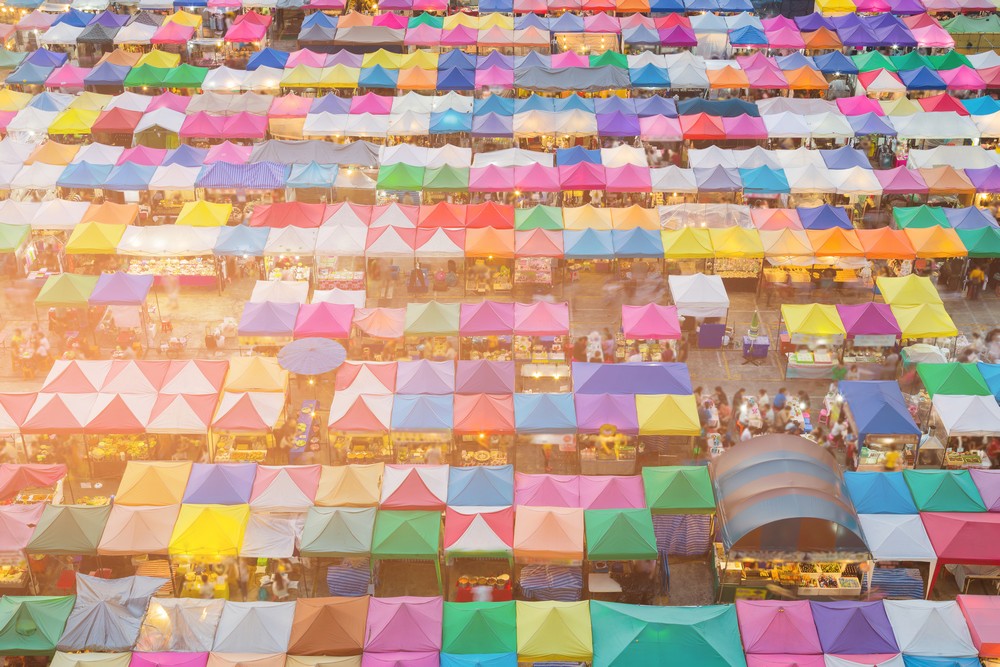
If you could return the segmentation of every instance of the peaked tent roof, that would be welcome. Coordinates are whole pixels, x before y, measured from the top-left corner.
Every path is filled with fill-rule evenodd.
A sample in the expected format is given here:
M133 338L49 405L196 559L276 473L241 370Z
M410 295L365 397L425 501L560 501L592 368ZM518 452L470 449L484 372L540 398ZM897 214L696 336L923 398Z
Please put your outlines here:
M596 475L579 477L580 497L580 507L589 510L646 509L642 478L637 475Z
M936 556L919 515L903 515L873 514L871 515L859 515L871 551L875 560L890 561L935 561Z
M249 505L205 505L183 504L173 530L168 548L169 554L201 555L205 556L224 555L234 556L238 555L249 516Z
M130 506L117 503L113 505L98 548L98 553L104 555L122 555L167 554L169 539L180 509L180 504L161 506Z
M115 497L115 505L134 505L161 506L179 504L183 498L192 466L191 461L128 461Z
M406 597L370 598L366 630L365 652L377 654L395 651L419 652L424 651L439 651L441 647L443 604L441 597Z
M372 507L378 505L381 493L381 487L384 470L384 463L356 464L344 466L323 466L315 498L315 505L320 506L349 507Z
M584 515L585 529L587 537L587 558L592 561L617 560L651 560L657 558L657 547L651 515L648 509L602 509L600 510L585 510Z
M806 655L823 653L809 601L786 601L766 600L762 601L736 600L736 607L740 632L746 653L751 654L801 654Z
M918 510L902 472L844 472L844 478L847 489L854 506L859 514L917 514Z
M288 646L288 652L295 655L326 656L357 655L363 650L369 601L368 595L355 598L337 597L303 598L296 601L291 634Z
M853 655L874 654L895 654L899 651L887 616L881 602L835 601L831 602L810 602L811 607L824 653Z
M970 363L918 363L917 372L931 398L936 394L972 396L974 395L985 396L992 395L977 365Z
M514 474L512 465L498 466L452 467L449 472L447 504L451 506L479 506L500 507L513 505Z
M443 609L442 642L441 649L443 653L470 656L482 654L496 655L503 654L513 654L517 651L516 640L516 621L515 602L444 602Z
M281 466L258 466L251 493L250 506L256 511L281 512L300 512L305 511L312 506L318 488L321 472L321 465L311 465Z
M707 466L666 466L662 467L643 467L642 478L645 491L646 504L654 513L671 514L714 513L716 506L709 470Z
M918 509L922 512L984 512L986 508L977 488L967 470L904 470L903 474Z
M206 652L210 650L225 601L221 599L163 598L154 598L150 603L147 613L150 617L163 619L169 632L163 633L164 626L143 625L136 646L137 651L167 651Z
M99 542L110 513L111 506L61 505L46 505L26 549L29 554L75 555L96 555Z
M441 540L441 516L439 511L425 510L382 510L377 513L372 544L372 554L373 558L390 559L396 558L413 559L437 559Z
M384 509L442 509L446 503L448 489L449 465L387 465L384 470L380 506Z
M575 475L531 474L523 473L515 473L515 504L519 506L523 505L539 507L560 507L575 508L580 507L580 477Z
M884 600L883 604L901 652L908 655L919 656L936 656L954 658L977 655L966 622L956 601L900 600Z
M62 651L86 651L105 652L130 650L137 640L141 624L152 596L167 580L160 578L137 576L114 579L104 579L77 573L76 578L77 598L57 647Z
M374 532L376 512L375 507L312 507L307 513L301 536L299 550L304 557L349 557L370 554Z
M551 601L529 602L516 601L517 648L518 660L526 662L558 661L589 662L592 658L594 649L591 625L590 607L588 602L563 602Z
M26 597L5 595L0 600L0 655L45 655L55 652L56 645L74 605L75 596L32 596Z
M445 512L444 549L446 557L491 557L510 558L513 549L514 529L514 510L511 506L500 508L475 506L477 507L448 507Z
M519 506L517 510L514 538L514 556L519 561L536 561L549 562L553 560L582 561L584 554L584 513L582 509L564 508Z
M291 632L295 608L295 602L227 602L221 616L213 645L213 652L243 652L267 654L272 653L283 653L287 648Z
M255 463L237 463L217 464L193 463L183 498L183 503L202 504L237 505L248 503L257 469Z
M863 444L867 435L912 435L919 436L921 432L915 423L897 383L890 381L840 381L839 389L854 418L858 434L859 441Z

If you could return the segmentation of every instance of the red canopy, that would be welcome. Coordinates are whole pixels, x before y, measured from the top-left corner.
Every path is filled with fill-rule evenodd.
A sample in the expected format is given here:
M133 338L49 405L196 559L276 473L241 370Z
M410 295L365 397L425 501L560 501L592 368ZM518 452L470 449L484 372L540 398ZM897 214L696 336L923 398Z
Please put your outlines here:
M921 518L928 536L938 558L928 590L932 590L941 566L948 564L959 564L1000 565L1000 553L994 548L988 548L983 545L1000 545L1000 513L977 513L946 512L942 513L921 513Z
M63 464L44 465L40 464L7 464L0 464L0 500L5 501L14 497L21 491L32 488L52 486L67 475L67 467Z
M260 204L255 206L248 224L252 227L284 228L290 226L305 228L316 228L321 226L326 216L326 206L322 204L313 204L294 201L268 204Z

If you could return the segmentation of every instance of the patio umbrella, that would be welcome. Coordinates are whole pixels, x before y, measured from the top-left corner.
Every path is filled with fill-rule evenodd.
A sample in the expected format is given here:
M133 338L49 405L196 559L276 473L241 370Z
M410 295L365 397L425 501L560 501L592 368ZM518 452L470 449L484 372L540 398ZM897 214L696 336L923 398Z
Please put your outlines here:
M346 351L340 343L324 338L303 338L287 344L281 349L278 355L278 363L284 369L299 375L318 375L335 370L346 360Z

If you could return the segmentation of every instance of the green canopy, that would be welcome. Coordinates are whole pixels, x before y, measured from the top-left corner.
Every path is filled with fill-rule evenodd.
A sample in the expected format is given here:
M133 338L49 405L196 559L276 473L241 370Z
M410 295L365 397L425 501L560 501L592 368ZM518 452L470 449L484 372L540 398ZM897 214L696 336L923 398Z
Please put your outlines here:
M30 554L73 555L95 555L111 509L110 505L95 506L81 505L46 505L25 550Z
M515 209L515 230L531 230L535 229L560 230L564 228L561 207L541 205L530 208Z
M955 69L962 66L972 67L971 63L965 55L951 49L948 53L927 56L932 68L938 70L948 70Z
M463 192L468 190L469 180L469 168L460 168L448 165L442 167L427 169L424 174L423 189L432 191L436 190L445 191L459 191Z
M12 253L21 248L30 233L30 225L20 225L0 224L0 253Z
M898 71L896 67L888 57L877 51L870 51L851 56L860 73L880 69L885 69L893 72Z
M35 301L35 306L54 307L86 307L90 296L96 285L99 276L92 276L63 273L48 276Z
M916 207L893 207L893 219L898 229L913 228L927 228L937 226L947 228L951 227L942 208L923 205Z
M589 67L612 66L627 70L629 66L626 54L608 50L598 55L589 55Z
M401 163L396 163L379 168L376 187L381 190L410 191L420 191L423 186L425 171L423 167Z
M171 69L155 67L147 64L143 64L130 70L123 83L124 87L164 87L164 82Z
M305 557L348 557L370 554L376 517L376 507L318 507L314 506L309 509L304 523L301 540L300 554Z
M587 549L587 558L592 561L597 560L613 561L636 560L651 560L657 558L657 548L650 509L602 509L600 510L585 510L584 515Z
M937 394L948 395L978 395L987 396L992 394L977 365L970 363L918 363L917 368L918 374L923 383L926 390L931 397Z
M381 559L432 559L437 561L441 538L441 513L437 511L378 511L375 523L372 550L373 557Z
M591 601L590 605L594 648L592 667L635 667L664 663L664 656L670 656L667 663L702 667L745 667L746 662L741 644L735 605L723 605L688 607L647 606Z
M445 602L443 611L442 642L442 653L465 655L516 653L516 619L515 602Z
M5 596L0 599L0 655L26 656L31 655L43 655L53 653L74 605L75 596Z
M953 18L940 21L941 26L951 34L1000 33L1000 17L994 14L990 14L984 18L973 18L963 14L960 14Z
M916 51L912 51L902 55L891 56L890 60L898 71L919 69L921 67L934 68L929 59L925 56Z
M967 470L903 470L904 477L919 511L924 512L985 512L986 508L979 492Z
M970 257L977 258L985 258L1000 257L1000 228L992 227L984 227L979 229L957 230L958 236L967 250Z
M423 303L411 303L407 305L406 311L404 331L406 335L457 335L459 330L460 314L460 304L447 304L434 301Z
M194 89L201 87L208 73L208 68L195 66L183 62L181 65L169 69L163 82L164 86L173 88Z
M26 52L19 52L11 51L5 48L0 48L0 69L15 69L26 58L27 54Z
M409 29L413 29L421 25L427 25L432 28L443 29L444 17L440 16L436 16L425 12L417 16L409 18L407 28Z
M707 466L671 466L669 467L648 467L642 469L642 477L645 490L646 504L654 513L667 514L692 514L715 513L716 505L711 480Z

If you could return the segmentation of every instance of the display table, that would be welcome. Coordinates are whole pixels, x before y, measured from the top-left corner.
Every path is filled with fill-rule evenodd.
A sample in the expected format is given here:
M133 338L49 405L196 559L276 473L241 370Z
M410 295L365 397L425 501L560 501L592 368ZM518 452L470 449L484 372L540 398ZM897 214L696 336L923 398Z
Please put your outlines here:
M591 573L588 577L588 590L592 593L622 593L621 585L611 577L610 573Z
M201 589L202 583L199 578L194 581L185 581L181 593L181 598L202 598ZM228 583L217 584L213 586L213 599L229 600L229 588Z
M754 359L762 359L766 358L769 352L770 344L769 336L758 336L754 338L744 335L742 340L743 342L742 353L745 358Z

